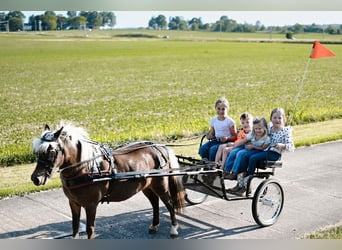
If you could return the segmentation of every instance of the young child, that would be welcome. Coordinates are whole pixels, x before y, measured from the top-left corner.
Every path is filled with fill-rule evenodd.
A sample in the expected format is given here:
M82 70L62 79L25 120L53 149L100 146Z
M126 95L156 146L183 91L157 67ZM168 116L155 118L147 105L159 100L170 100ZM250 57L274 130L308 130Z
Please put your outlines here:
M229 142L233 142L236 140L237 134L236 128L235 121L228 116L229 105L228 101L224 98L219 98L215 104L215 108L217 115L210 120L210 130L206 137L209 141L202 145L199 150L199 153L202 159L207 159L210 161L214 161L218 147L221 144Z
M288 126L285 126L286 122L285 112L283 108L276 108L272 110L270 118L271 120L271 126L269 129L269 133L271 138L271 142L270 147L266 150L254 155L250 157L248 165L248 171L247 175L252 175L255 171L257 162L262 160L266 160L275 161L279 160L283 151L294 151L295 149L294 143L292 135L292 127Z
M249 157L256 153L260 152L260 150L264 150L269 146L271 141L268 135L267 122L265 118L258 118L253 120L253 127L252 132L249 133L245 139L235 144L237 148L238 147L245 144L245 148L236 152L234 154L230 154L227 161L225 165L225 169L224 178L231 180L236 180L238 173L246 171L247 169Z
M219 145L216 155L215 160L218 166L224 166L224 165L229 154L232 150L234 148L234 144L245 139L247 135L251 130L251 125L253 121L253 119L252 115L246 112L240 115L240 120L242 129L238 132L236 141L234 143L232 142L227 142L229 143Z
M272 110L270 118L271 120L271 125L269 129L269 132L271 140L270 146L266 150L257 152L258 153L251 155L248 161L247 173L247 177L241 176L238 177L238 185L232 189L235 194L243 196L252 191L247 189L247 184L254 173L256 169L257 162L266 160L275 161L280 160L282 152L287 151L294 151L295 149L294 143L292 135L292 127L288 126L285 126L286 120L285 112L283 108L276 108Z

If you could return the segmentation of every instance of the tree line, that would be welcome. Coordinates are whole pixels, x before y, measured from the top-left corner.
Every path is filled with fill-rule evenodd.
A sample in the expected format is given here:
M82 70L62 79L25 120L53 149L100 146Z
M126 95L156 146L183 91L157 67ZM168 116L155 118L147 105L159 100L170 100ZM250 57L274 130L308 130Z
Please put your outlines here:
M342 24L320 25L316 24L304 25L298 23L294 25L282 26L265 26L259 20L254 24L242 23L237 23L237 21L226 16L221 16L215 23L203 23L200 17L194 17L190 20L186 20L180 16L170 17L168 21L165 15L159 15L156 17L152 17L145 28L159 30L167 29L172 30L181 30L221 32L248 32L269 31L283 33L288 33L290 32L295 34L309 32L317 33L342 34ZM60 15L56 15L54 11L47 11L43 14L30 16L28 24L32 31L51 30L80 29L97 29L104 26L110 28L114 28L116 24L116 15L112 12L88 11L67 11L67 16ZM5 12L0 12L0 24L7 24L1 26L1 30L16 31L23 29L25 16L21 11L11 11L6 14Z
M171 17L168 23L165 15L159 15L159 16L151 18L147 26L152 29L161 29L180 30L184 30L201 31L199 30L218 32L246 32L269 31L273 31L283 33L293 32L294 33L302 33L306 32L321 33L323 32L331 34L342 34L342 25L340 24L333 25L333 24L327 26L323 25L319 25L315 24L307 25L298 24L285 26L269 26L267 27L258 21L254 24L242 23L244 24L237 23L237 21L226 16L221 16L220 19L213 23L203 23L200 17L199 18L195 17L189 20L185 20L181 16Z
M84 11L76 12L78 11L67 11L67 16L60 15L56 15L55 11L45 11L44 14L38 15L32 15L29 17L27 25L30 26L32 31L53 30L78 29L96 29L103 26L108 26L113 28L116 24L116 15L112 12ZM8 31L15 31L22 30L24 26L24 22L25 16L21 11L12 11L5 14L4 12L0 12L0 22L8 22Z

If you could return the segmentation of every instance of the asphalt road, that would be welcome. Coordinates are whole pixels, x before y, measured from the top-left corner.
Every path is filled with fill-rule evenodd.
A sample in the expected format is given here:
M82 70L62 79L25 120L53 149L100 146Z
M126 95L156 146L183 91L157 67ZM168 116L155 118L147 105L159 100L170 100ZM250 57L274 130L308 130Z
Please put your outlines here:
M298 149L293 153L285 153L283 157L283 168L277 169L275 178L279 180L285 192L285 198L284 207L279 219L275 224L269 227L259 227L252 217L251 200L228 201L217 198L209 197L203 204L192 206L187 206L185 212L177 217L180 225L179 232L179 239L297 239L310 232L329 226L342 224L342 189L341 185L342 173L342 140ZM67 199L61 190L51 190L53 191L40 192L21 197L8 198L0 201L0 239L31 239L54 238L70 238L71 228L71 214ZM159 232L153 235L148 233L148 228L151 223L152 215L152 209L147 199L140 193L121 203L99 204L96 222L96 239L169 239L170 224L168 212L161 202L161 221ZM86 238L84 230L85 216L82 210L81 238ZM227 185L234 185L234 182L227 181Z

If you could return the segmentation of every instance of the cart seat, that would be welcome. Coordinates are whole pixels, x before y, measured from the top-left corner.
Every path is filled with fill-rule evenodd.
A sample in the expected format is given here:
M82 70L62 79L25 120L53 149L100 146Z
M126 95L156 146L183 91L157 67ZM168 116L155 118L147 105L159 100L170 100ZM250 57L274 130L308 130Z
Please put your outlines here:
M280 160L276 161L259 161L257 164L257 168L261 169L274 168L281 168L282 166L282 161Z

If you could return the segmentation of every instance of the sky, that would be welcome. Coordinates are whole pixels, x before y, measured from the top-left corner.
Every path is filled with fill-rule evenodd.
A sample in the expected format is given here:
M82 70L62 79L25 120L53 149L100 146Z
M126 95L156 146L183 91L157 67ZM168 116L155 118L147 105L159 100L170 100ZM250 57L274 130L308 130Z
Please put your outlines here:
M189 21L192 17L201 18L203 23L214 23L222 16L228 16L228 18L236 20L239 23L255 24L259 20L264 26L276 26L293 25L297 23L302 24L313 24L313 23L322 25L327 24L342 24L342 11L114 11L117 21L115 28L130 28L147 27L149 21L152 17L156 17L160 14L166 16L167 20L171 17L180 16ZM30 11L22 11L26 17L26 19L33 14L36 15L43 14L45 11L38 11L34 12ZM57 11L54 13L66 16L66 11Z

